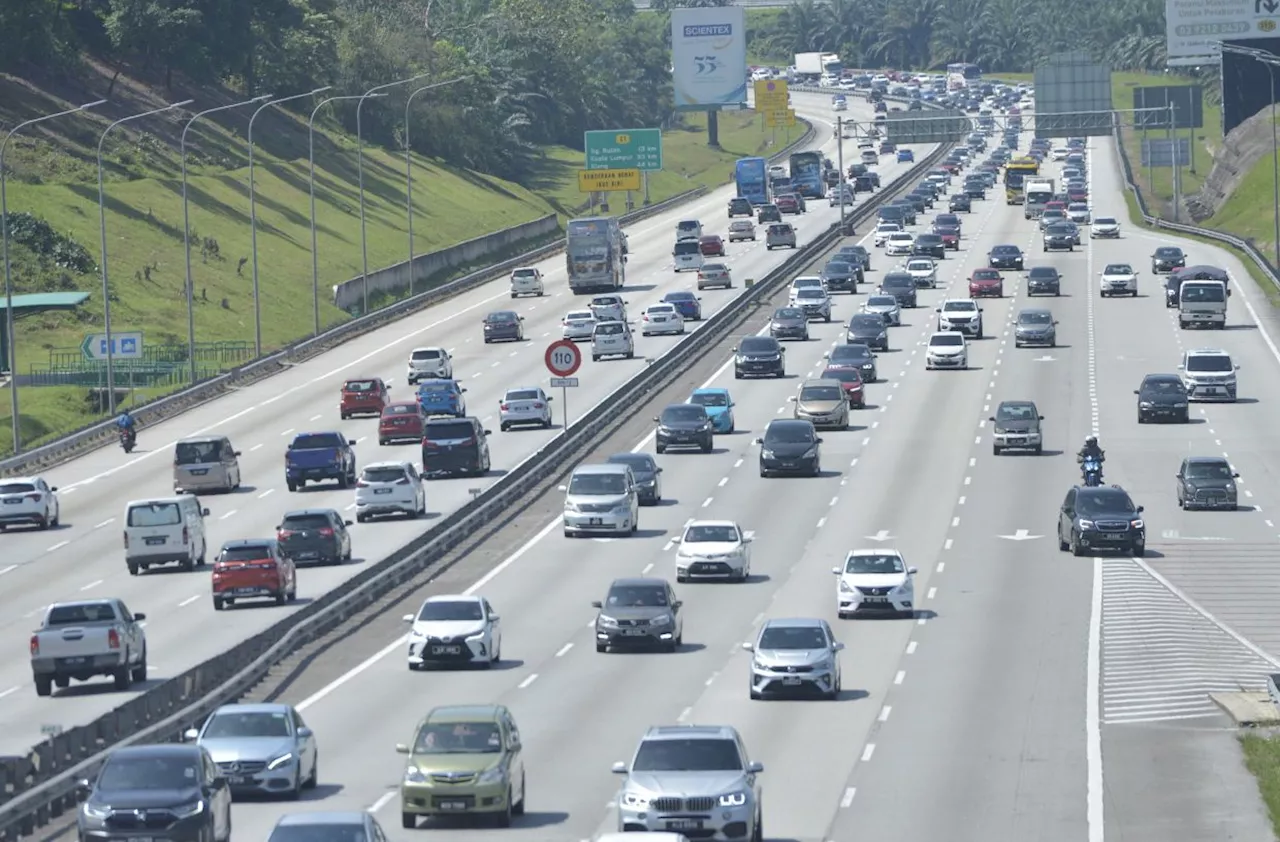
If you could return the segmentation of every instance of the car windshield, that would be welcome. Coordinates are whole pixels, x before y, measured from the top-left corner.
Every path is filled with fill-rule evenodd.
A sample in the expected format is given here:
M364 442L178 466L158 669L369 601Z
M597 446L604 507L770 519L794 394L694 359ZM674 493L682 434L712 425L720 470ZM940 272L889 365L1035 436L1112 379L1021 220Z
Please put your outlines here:
M292 735L288 715L283 712L240 712L230 711L215 714L209 721L201 735L202 739L248 737L272 738L273 737L284 738Z
M742 220L738 220L730 223L730 231L740 231L749 230L752 228L752 224L748 221Z
M101 602L92 602L59 605L50 608L46 617L46 624L50 626L80 624L111 620L115 619L115 612L109 603Z
M993 249L992 253L999 256L1013 256L1020 253L1019 249L1015 246L997 246Z
M299 530L328 528L333 525L328 515L316 513L317 514L293 514L287 515L282 519L281 528L288 530Z
M450 754L477 754L500 753L502 749L502 735L498 725L491 722L480 722L476 723L433 723L425 725L419 730L413 749L413 754L439 755Z
M935 268L931 262L925 261L910 261L907 265L907 270L915 272L932 272Z
M1096 226L1100 225L1105 226L1117 224L1115 218L1107 217L1099 217L1094 219L1094 225Z
M820 299L824 297L824 293L821 288L815 287L805 287L798 290L797 289L796 298L815 299Z
M11 482L9 483L0 483L0 495L9 494L20 494L36 491L35 485L31 483L21 482Z
M852 268L851 264L844 262L830 261L823 270L827 273L833 275L846 275L852 273Z
M893 554L881 554L879 555L852 555L846 558L845 572L853 574L900 574L906 572L901 557Z
M884 328L884 320L879 314L860 314L852 317L850 321L850 329L857 330L872 330L879 331Z
M1123 517L1130 517L1134 512L1135 508L1129 496L1122 492L1108 490L1103 492L1091 491L1087 492L1083 491L1077 494L1076 503L1076 514L1082 517L1104 516L1108 515Z
M574 495L620 495L626 492L626 483L625 476L621 473L575 473L571 478L568 488L568 493Z
M705 421L706 417L705 409L696 405L681 405L666 407L661 414L661 423L684 423Z
M1173 259L1182 258L1182 253L1180 249L1175 247L1162 247L1156 249L1155 253L1158 258Z
M703 268L703 273L723 272L728 270L725 264L719 263L706 263ZM696 300L696 296L691 293L671 293L667 296L669 300L676 300L680 299L689 300Z
M506 323L510 323L518 320L518 316L514 312L506 311L502 311L489 314L486 318L486 321L491 324Z
M799 397L800 401L839 401L843 399L843 394L841 388L834 386L807 386L801 389Z
M975 303L971 301L953 301L944 302L943 309L944 312L972 312L976 311L977 307Z
M1067 210L1077 212L1084 212L1088 210L1088 205L1081 203L1072 203Z
M960 346L964 345L964 339L962 335L958 333L943 333L936 334L930 338L929 343L931 347L939 347Z
M175 464L181 465L210 463L219 461L220 442L210 441L206 442L179 442L175 449Z
M773 318L776 320L796 320L804 318L803 312L796 308L780 308L775 313Z
M901 226L896 223L889 223L886 222L878 224L877 231L882 232L887 232L889 233L901 231Z
M170 790L195 788L200 783L195 753L189 756L116 757L108 760L98 777L95 785L98 792L120 792L142 790Z
M1180 394L1185 392L1185 388L1180 380L1170 379L1162 379L1158 380L1149 380L1143 383L1140 391L1160 394Z
M663 299L668 302L683 301L696 301L697 297L692 292L682 291L668 292ZM711 264L715 266L722 264Z
M675 313L675 307L671 304L659 304L657 305L651 305L647 311L650 314L656 314L669 315Z
M875 295L867 297L866 306L870 308L874 307L879 308L893 308L897 306L897 300L893 296L885 295Z
M609 308L618 306L621 302L617 299L611 296L605 296L603 297L598 297L591 300L590 305L591 307L600 308Z
M699 392L692 395L689 402L706 407L726 407L729 402L727 394L716 392Z
M828 368L822 372L821 379L826 379L837 380L843 383L857 383L861 381L861 377L857 370L853 369L842 369Z
M1230 467L1226 463L1204 462L1189 462L1185 470L1185 476L1189 479L1233 479L1233 473Z
M575 322L591 321L594 320L594 314L590 311L571 311L566 316L566 321Z
M651 456L640 453L623 453L610 456L607 461L611 464L621 464L630 466L634 475L639 476L654 473L656 465Z
M303 434L296 437L293 442L292 449L299 450L340 448L345 444L345 440L340 435L333 433L322 433L320 434Z
M482 609L479 602L474 600L432 600L424 603L417 617L418 621L429 622L444 622L479 621L483 619Z
M1116 264L1109 264L1105 267L1103 275L1133 275L1134 271L1131 265L1127 264L1118 263Z
M1018 315L1018 324L1023 325L1046 325L1052 323L1052 316L1048 312L1040 311L1024 311Z
M1007 403L999 405L995 418L999 422L1010 421L1029 421L1038 419L1038 411L1034 405L1027 403Z
M666 589L662 586L650 585L614 585L610 590L605 602L606 606L615 608L622 607L664 607L668 605L668 598Z
M1186 362L1186 370L1198 372L1229 372L1233 370L1234 366L1230 357L1222 354L1214 354L1210 355L1189 355Z
M915 238L916 244L923 244L927 245L932 244L937 244L940 240L940 236L936 234L929 234L922 234Z
M775 342L765 337L749 337L743 339L738 347L740 351L746 353L759 353L776 352L778 349Z
M1055 279L1059 276L1056 269L1052 267L1033 267L1028 274L1028 278L1041 279Z
M829 362L849 362L856 363L871 362L872 354L869 348L864 345L839 345L832 351L829 358Z
M825 634L821 628L814 626L770 626L765 628L756 646L757 650L815 650L827 648L828 644Z
M463 440L471 439L475 434L474 428L468 422L435 422L428 424L425 434L426 439L432 441Z
M595 334L598 336L605 336L622 335L624 332L624 326L620 323L606 323L595 326Z
M431 360L437 360L441 358L442 352L436 349L418 349L411 352L411 359L416 361Z
M536 278L537 274L536 270L532 269L517 269L513 271L513 278L526 279L531 279Z
M421 410L419 406L415 404L401 404L390 405L384 408L382 414L384 416L391 416L420 414Z
M256 561L265 561L271 559L271 551L269 545L263 544L251 544L223 548L219 554L218 561L223 562Z
M769 427L764 438L766 446L777 443L787 443L796 444L814 442L816 436L810 424L774 424Z
M1219 284L1206 285L1196 284L1194 285L1185 285L1181 293L1181 301L1189 303L1200 302L1204 303L1221 302L1225 300L1224 288Z
M716 738L688 738L684 739L658 739L646 740L641 743L631 768L632 772L717 772L742 771L743 765L736 742L730 739Z
M698 221L687 220L678 222L677 227L677 231L683 233L695 232L700 228L700 224Z
M504 400L509 401L536 400L541 400L540 396L537 390L529 389L524 389L520 390L511 390L506 393Z
M904 242L911 241L914 237L908 232L896 232L890 236L890 240L894 242Z
M271 833L267 842L374 842L369 837L362 823L354 822L321 823L308 821L300 824L278 824Z
M693 525L687 528L682 540L682 544L697 543L735 543L739 541L739 533L736 526L720 524L721 525Z
M398 466L371 467L364 468L360 480L367 483L394 483L406 478L405 468Z
M698 241L690 240L678 242L674 248L673 253L678 256L682 256L700 254L700 245Z
M365 393L375 391L376 387L375 381L371 380L351 380L344 383L343 391L355 393Z
M134 527L148 527L177 525L182 522L181 514L177 503L153 503L131 506L128 511L128 525Z

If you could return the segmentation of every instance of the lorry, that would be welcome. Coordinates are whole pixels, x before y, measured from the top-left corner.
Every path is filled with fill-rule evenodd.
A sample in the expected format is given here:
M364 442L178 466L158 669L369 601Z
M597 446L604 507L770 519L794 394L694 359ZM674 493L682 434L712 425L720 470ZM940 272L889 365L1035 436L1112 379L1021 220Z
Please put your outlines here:
M814 52L795 54L795 71L798 76L818 78L824 75L839 75L843 69L838 54Z
M1228 291L1227 284L1218 280L1186 280L1181 283L1178 298L1178 317L1179 327L1185 329L1193 326L1224 329L1226 324Z
M1055 184L1053 179L1038 177L1027 177L1024 183L1024 193L1025 197L1024 210L1024 217L1029 220L1039 218L1043 213L1048 202L1053 200Z
M50 696L54 686L65 689L72 680L85 681L98 676L112 677L116 690L128 690L133 682L147 679L147 644L142 624L147 615L131 613L120 599L110 598L81 601L53 603L46 608L41 627L30 638L30 659L37 696Z
M310 481L336 480L340 489L354 487L356 482L356 462L354 452L355 441L338 432L309 432L297 434L287 448L285 456L286 482L289 491L293 493Z

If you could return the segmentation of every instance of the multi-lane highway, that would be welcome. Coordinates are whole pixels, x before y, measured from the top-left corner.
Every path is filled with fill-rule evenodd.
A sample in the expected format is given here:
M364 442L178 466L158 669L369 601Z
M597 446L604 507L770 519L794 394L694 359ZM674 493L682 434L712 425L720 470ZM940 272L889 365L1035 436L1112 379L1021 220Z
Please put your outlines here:
M1274 656L1231 633L1221 616L1183 600L1205 577L1179 577L1164 564L1209 542L1230 549L1275 545L1277 451L1269 443L1267 396L1280 392L1280 359L1252 309L1265 305L1234 260L1198 243L1182 243L1194 261L1226 266L1237 278L1227 332L1179 334L1145 259L1157 241L1130 228L1118 242L1087 242L1072 254L1044 255L1033 225L999 199L978 204L965 222L962 250L942 264L942 289L922 292L920 309L907 311L852 429L824 434L822 477L762 480L753 439L771 419L787 416L798 379L816 374L860 298L836 295L836 322L813 326L814 341L788 345L788 380L735 381L726 355L710 355L690 382L732 389L739 432L719 438L712 455L663 454L665 505L644 510L634 539L565 540L553 518L538 532L509 539L520 547L496 568L450 575L449 584L483 593L503 616L505 664L497 671L423 674L408 671L400 639L358 637L332 660L352 668L316 666L303 689L287 694L319 736L322 788L301 804L246 803L236 806L237 831L262 839L281 813L297 810L370 809L395 840L414 838L396 825L403 761L392 749L434 705L483 701L507 704L520 722L528 771L529 813L502 835L525 840L580 840L614 827L612 761L627 760L647 726L673 722L730 723L764 766L764 828L770 839L1156 840L1268 839L1271 832L1233 740L1203 697L1210 688L1257 685ZM593 650L592 607L614 577L645 574L674 578L672 538L690 518L731 518L755 534L751 582L679 586L686 616L683 647L675 654L600 655ZM764 617L815 616L831 622L843 642L844 691L837 702L751 702L747 696L748 655L739 648ZM1123 484L1144 507L1150 541L1146 558L1076 558L1059 551L1054 537L1059 504L1079 474L1072 454L1091 431L1102 436L1109 482ZM1007 298L983 303L988 338L973 344L968 371L925 371L922 345L936 322L932 309L947 295L965 297L965 280L992 245L1019 244L1031 265L1055 265L1065 278L1062 297L1028 301L1019 273L1006 273ZM1136 426L1134 390L1144 373L1175 371L1181 347L1225 346L1241 364L1243 402L1197 408L1191 426ZM917 617L903 620L837 620L832 568L851 547L895 546L919 569ZM1182 456L1225 453L1238 464L1249 511L1183 514L1174 504L1173 477ZM1047 421L1043 455L992 455L988 415L1004 399L1034 399ZM1050 307L1058 320L1058 348L1015 349L1009 322L1025 306ZM1110 142L1092 142L1093 205L1100 216L1124 208ZM1102 265L1130 261L1143 271L1139 298L1101 300L1095 287ZM602 443L601 451L653 448L639 419L629 440ZM1211 585L1239 573L1228 554ZM477 837L478 830L446 829L451 838ZM873 280L892 262L880 256Z
M15 755L39 741L41 726L82 724L130 697L101 682L77 684L47 700L35 696L24 646L19 645L49 602L97 596L120 596L132 610L146 612L151 670L150 683L135 686L136 693L225 649L336 586L427 529L425 522L377 522L353 527L355 562L339 567L301 570L298 602L292 607L263 606L215 613L211 604L208 568L185 573L169 568L130 578L124 566L121 517L126 501L171 494L173 442L192 434L225 433L242 453L243 486L236 494L204 496L211 556L226 539L271 536L285 510L310 507L354 508L354 493L325 485L290 494L284 485L283 456L286 443L299 430L339 430L357 442L358 465L389 459L419 460L415 445L379 447L375 419L338 420L338 396L343 378L380 376L392 384L392 398L411 399L414 391L404 380L408 352L417 345L445 346L453 356L455 376L462 380L469 411L491 427L494 470L484 479L432 481L428 487L428 511L435 517L453 510L555 436L560 430L498 432L497 406L506 388L548 383L542 351L559 336L564 313L586 302L567 291L563 256L540 264L551 293L545 298L510 301L505 281L496 281L177 418L140 431L139 449L129 457L112 446L56 468L46 478L61 490L62 526L48 531L13 529L0 536L0 630L14 644L0 664L0 753ZM677 219L700 218L709 232L725 233L728 187L698 201L637 224L630 232L627 297L633 318L668 291L692 286L693 274L674 274L669 256ZM640 338L638 332L636 360L586 361L578 374L582 386L569 394L569 418L577 418L677 340L669 337ZM789 250L766 251L762 228L758 242L729 245L727 261L736 277L734 290L701 292L704 314L711 315L743 291L743 279L758 277L790 256ZM484 345L480 322L488 311L515 308L525 317L526 342ZM834 156L830 106L826 97L796 94L796 106L818 123L817 144ZM795 223L802 243L827 228L839 212L815 200ZM902 174L910 165L885 164L886 179Z

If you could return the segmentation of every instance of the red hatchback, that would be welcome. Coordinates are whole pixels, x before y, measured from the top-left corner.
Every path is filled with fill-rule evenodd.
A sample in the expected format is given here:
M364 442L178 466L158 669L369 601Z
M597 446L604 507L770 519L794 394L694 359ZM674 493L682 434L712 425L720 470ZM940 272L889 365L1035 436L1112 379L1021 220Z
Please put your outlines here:
M380 378L368 378L364 379L350 379L344 382L341 390L340 417L345 420L354 415L361 414L380 415L389 401L388 388Z
M380 445L387 445L399 441L409 441L420 442L423 436L426 414L418 401L390 403L382 410L379 423L378 440Z
M282 554L275 539L249 539L230 541L224 544L213 566L212 579L212 597L215 610L221 610L241 599L272 599L279 605L294 601L297 595L296 570L294 563Z
M865 401L864 384L859 371L855 369L835 367L829 367L822 372L820 378L840 381L851 406L862 410L866 406Z
M699 245L700 252L704 256L725 256L725 244L721 237L717 235L708 235L700 238Z
M977 268L969 279L969 294L971 298L988 297L1003 298L1003 278L999 271L991 268Z

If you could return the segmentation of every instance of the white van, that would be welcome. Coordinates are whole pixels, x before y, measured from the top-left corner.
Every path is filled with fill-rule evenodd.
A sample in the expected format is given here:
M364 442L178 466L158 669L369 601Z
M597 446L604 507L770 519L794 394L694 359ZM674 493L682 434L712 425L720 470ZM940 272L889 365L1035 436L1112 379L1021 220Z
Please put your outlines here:
M1179 311L1178 315L1179 327L1184 329L1194 326L1224 329L1226 324L1228 291L1226 284L1221 281L1207 280L1189 280L1182 283L1179 292Z
M565 538L594 533L610 533L628 535L636 532L638 525L639 499L637 486L630 467L623 464L609 463L581 465L574 469L567 485L558 486L565 495L563 526Z
M186 571L205 563L207 551L205 523L204 518L210 513L195 496L181 496L132 501L126 505L123 518L125 559L130 575L136 575L150 567L177 563Z
M674 245L672 255L675 271L679 272L687 270L701 270L704 265L704 257L701 250L701 246L699 240L681 240Z
M594 325L591 342L592 360L597 361L606 356L619 356L631 359L634 355L634 345L633 336L627 321L601 321Z

